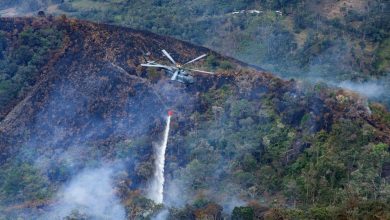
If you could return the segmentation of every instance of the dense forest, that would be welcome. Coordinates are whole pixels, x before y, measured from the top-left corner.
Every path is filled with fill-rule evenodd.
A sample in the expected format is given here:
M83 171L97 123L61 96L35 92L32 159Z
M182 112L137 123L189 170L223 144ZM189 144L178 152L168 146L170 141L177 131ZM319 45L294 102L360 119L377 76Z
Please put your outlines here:
M60 31L50 28L39 30L33 30L32 28L25 30L18 35L16 41L9 41L6 36L5 32L0 31L0 114L0 119L3 119L4 112L10 103L14 103L20 100L35 83L39 75L39 69L51 59L53 54L49 52L59 48L63 37Z

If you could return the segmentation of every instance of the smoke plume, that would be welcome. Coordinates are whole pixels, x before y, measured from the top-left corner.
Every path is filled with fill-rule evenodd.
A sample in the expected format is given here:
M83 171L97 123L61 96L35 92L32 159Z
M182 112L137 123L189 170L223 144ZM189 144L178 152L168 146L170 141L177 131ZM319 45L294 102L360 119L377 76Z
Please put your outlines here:
M72 179L71 182L60 191L57 196L58 202L52 209L50 213L41 219L62 219L68 216L74 215L76 213L80 213L83 215L96 219L113 219L120 220L125 219L125 210L116 196L112 178L113 172L113 168L109 167L103 167L95 169L88 169L83 171Z

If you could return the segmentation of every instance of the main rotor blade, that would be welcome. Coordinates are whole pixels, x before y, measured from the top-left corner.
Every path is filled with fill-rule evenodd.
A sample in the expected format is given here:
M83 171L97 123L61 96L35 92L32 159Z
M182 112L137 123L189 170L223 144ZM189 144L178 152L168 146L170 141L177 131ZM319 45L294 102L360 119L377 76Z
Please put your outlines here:
M178 76L179 70L176 70L171 78L171 80L176 80L177 76Z
M168 66L157 64L153 64L155 63L151 64L147 63L149 64L141 64L141 66L145 67L160 68L171 69L173 68Z
M167 51L163 49L162 51L167 58L174 64L176 65L176 62L174 60Z
M204 54L200 56L184 64L183 65L183 66L194 62L203 58L208 55L206 54Z
M197 72L205 73L214 75L216 73L212 72L211 72L200 70L187 68L183 68L183 69L192 71Z

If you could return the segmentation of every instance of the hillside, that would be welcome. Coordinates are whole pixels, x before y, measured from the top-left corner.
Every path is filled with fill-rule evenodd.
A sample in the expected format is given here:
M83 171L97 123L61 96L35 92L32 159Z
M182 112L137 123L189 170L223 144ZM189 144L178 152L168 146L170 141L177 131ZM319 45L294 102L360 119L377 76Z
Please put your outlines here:
M355 82L362 82L386 76L389 71L389 48L388 44L390 24L389 13L390 7L387 1L377 0L373 1L361 0L354 1L346 0L327 0L323 1L293 0L284 1L276 0L257 1L235 0L228 3L212 0L192 1L182 5L182 1L164 0L131 1L121 0L110 1L104 0L74 0L70 1L46 0L27 0L22 2L5 0L0 8L9 9L8 14L13 11L20 15L41 10L59 15L64 13L69 16L146 30L188 41L199 45L203 45L225 54L238 58L248 63L257 65L286 77L311 78L315 80L319 78L327 81L338 82L348 80Z
M358 217L384 219L389 218L390 134L390 113L380 104L372 102L350 91L330 88L323 84L309 84L294 80L286 81L203 47L144 31L59 17L48 16L39 18L0 18L0 61L2 66L0 82L1 105L0 132L0 219L52 219L53 212L63 219L147 219L162 214L169 219L219 219L230 216L234 219L262 218L271 219L354 219ZM199 68L215 71L215 75L195 74L196 84L187 85L170 82L162 71L153 71L140 67L144 56L149 52L149 59L164 62L160 49L167 49L178 62L183 63L203 53L209 53L208 58L198 64ZM164 125L164 118L168 109L174 109L166 158L165 205L155 203L145 197L148 183L153 173L153 146L160 140ZM79 183L90 190L84 196L79 190ZM81 200L73 201L71 195L77 195ZM102 208L113 212L100 213Z

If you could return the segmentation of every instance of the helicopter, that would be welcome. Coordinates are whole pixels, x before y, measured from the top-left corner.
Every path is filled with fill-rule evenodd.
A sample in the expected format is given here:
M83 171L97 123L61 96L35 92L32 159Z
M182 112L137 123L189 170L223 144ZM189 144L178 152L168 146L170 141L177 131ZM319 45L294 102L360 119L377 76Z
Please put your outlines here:
M168 75L169 75L171 80L186 84L191 84L195 82L195 80L193 76L189 73L189 71L205 73L209 74L213 74L215 73L211 72L184 67L199 60L207 56L207 54L204 54L198 57L183 64L181 64L177 63L167 51L163 49L162 51L164 55L168 58L173 65L170 66L166 65L159 64L155 61L148 61L144 64L140 65L144 67L156 68L160 68L164 69L167 74Z

